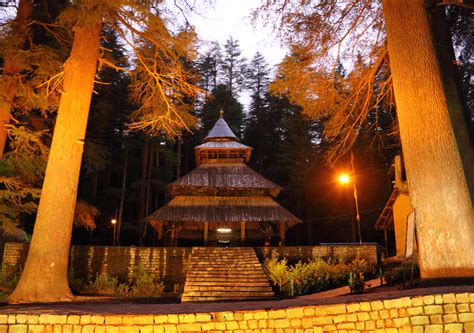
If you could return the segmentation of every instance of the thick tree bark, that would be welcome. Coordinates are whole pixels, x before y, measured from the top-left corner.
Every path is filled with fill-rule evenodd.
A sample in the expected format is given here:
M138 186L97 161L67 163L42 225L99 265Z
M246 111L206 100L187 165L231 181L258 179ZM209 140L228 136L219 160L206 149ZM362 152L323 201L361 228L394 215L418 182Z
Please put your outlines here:
M416 219L419 244L419 260L422 279L474 277L474 257L469 249L474 247L472 200L470 196L459 148L466 148L459 140L463 134L462 111L453 91L454 85L446 84L449 80L443 76L447 73L442 67L450 65L442 62L445 58L440 56L439 42L435 39L441 37L430 30L430 22L436 1L430 0L382 0L386 26L389 55L395 93L402 146L405 160L410 195L413 206L416 210ZM470 146L465 154L471 154ZM456 132L452 129L455 122ZM465 162L464 167L470 168Z
M4 63L3 76L0 83L1 87L0 98L0 160L3 156L7 137L6 125L11 121L11 111L18 87L18 78L15 76L19 75L19 68L18 63L21 62L18 51L23 49L27 39L28 25L30 20L33 7L33 0L20 0L18 6L16 17L13 23L12 39L13 41L11 47L14 48L8 51L4 59Z
M68 285L68 263L71 235L83 147L90 103L93 88L100 43L99 39L101 30L101 17L96 13L87 19L76 24L73 44L71 54L64 68L64 83L55 128L32 240L24 270L17 287L8 299L8 303L21 303L63 301L71 300L73 296Z

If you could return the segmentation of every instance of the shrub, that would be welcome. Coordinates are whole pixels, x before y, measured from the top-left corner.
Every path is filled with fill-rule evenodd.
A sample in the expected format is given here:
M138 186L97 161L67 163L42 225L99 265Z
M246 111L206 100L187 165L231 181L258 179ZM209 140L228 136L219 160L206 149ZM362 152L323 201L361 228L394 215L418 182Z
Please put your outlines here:
M279 260L275 255L271 258L266 260L264 264L265 272L268 278L275 287L278 287L280 294L287 295L299 295L317 292L347 285L349 277L351 273L363 278L363 275L370 272L370 267L365 260L359 259L355 259L348 263L340 262L329 259L327 262L320 258L315 259L305 263L300 261L294 265L288 265L287 260L283 259Z
M4 275L4 274L0 272L0 293L7 294L11 293L15 288L18 282L22 272L18 272L13 275L8 277Z
M133 276L133 280L132 284L130 288L130 294L138 296L159 296L163 293L164 289L164 283L154 280L150 273L142 268L141 266L138 266L134 272Z
M277 256L273 255L271 258L266 260L264 264L264 270L266 274L268 279L272 282L273 285L278 287L281 294L285 287L286 287L290 277L287 265L287 260L285 259L279 260Z
M70 287L77 293L90 293L104 295L127 296L142 296L153 297L161 296L164 290L164 283L154 280L150 273L149 273L140 266L135 270L128 281L122 282L116 277L112 277L106 274L97 274L94 280L87 282L82 279L74 278L74 274L71 270L69 276L70 282Z
M85 291L98 294L104 294L111 295L116 293L116 290L119 283L117 277L111 277L107 274L97 274L94 281L89 281Z

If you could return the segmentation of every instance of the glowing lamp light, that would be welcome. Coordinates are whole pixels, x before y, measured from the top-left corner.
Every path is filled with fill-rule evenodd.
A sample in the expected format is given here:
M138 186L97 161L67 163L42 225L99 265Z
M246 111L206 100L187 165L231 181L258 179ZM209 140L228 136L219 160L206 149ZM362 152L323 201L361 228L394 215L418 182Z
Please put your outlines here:
M232 232L233 231L229 228L219 228L218 227L217 232L227 234Z
M117 221L116 219L112 219L111 222L112 225L114 225L118 222Z
M338 181L342 184L348 184L350 182L350 178L348 174L341 174L340 176L339 174Z

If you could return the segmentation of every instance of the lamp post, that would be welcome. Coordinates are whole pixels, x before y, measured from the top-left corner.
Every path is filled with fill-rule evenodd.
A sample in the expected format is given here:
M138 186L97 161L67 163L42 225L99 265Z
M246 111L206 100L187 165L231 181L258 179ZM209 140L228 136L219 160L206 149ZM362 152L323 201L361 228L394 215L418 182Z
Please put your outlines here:
M111 224L113 225L113 246L115 246L116 240L116 231L117 221L115 218L111 220Z
M356 214L356 218L358 230L359 239L359 243L362 244L361 231L360 222L360 218L358 200L358 194L355 181L354 172L354 158L352 152L351 153L351 166L352 170L351 175L344 173L339 175L338 180L341 184L345 184L352 183L353 189L353 194L355 202Z

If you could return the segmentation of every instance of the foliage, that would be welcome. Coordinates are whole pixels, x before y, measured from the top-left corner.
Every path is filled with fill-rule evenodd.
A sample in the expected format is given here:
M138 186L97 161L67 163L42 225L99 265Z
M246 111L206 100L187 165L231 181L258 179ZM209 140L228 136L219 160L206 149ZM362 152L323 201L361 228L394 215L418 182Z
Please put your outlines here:
M12 292L16 286L19 280L20 274L21 276L21 270L20 272L16 272L13 276L5 276L1 271L0 274L0 294L8 294Z
M93 281L88 281L74 277L74 273L71 269L69 272L69 283L73 291L77 293L89 293L105 295L109 295L133 297L157 297L161 296L164 290L164 283L153 278L151 274L141 266L138 266L133 272L131 276L125 281L120 281L119 278L110 276L107 274L97 274Z
M44 175L45 168L49 150L46 142L49 138L47 131L36 131L23 126L9 126L10 150L0 162L0 227L6 235L18 233L18 227L21 213L31 214L36 211L39 198L41 191L40 189Z
M139 266L134 270L133 278L129 293L130 295L143 296L159 296L163 293L164 289L164 283L156 281L151 274L140 266Z
M240 137L242 131L244 114L242 105L227 87L222 84L218 84L218 86L213 90L211 94L205 102L202 108L202 117L201 117L203 133L205 136L219 118L220 114L220 110L225 110L224 117L229 126L236 135Z
M273 256L266 260L264 264L265 273L274 286L278 287L281 294L294 296L312 293L343 286L347 284L350 273L356 274L363 276L372 272L372 270L365 260L357 258L347 263L340 261L330 260L326 261L320 258L311 260L305 263L300 261L294 265L289 265L285 258L280 260L277 256Z
M400 265L386 271L383 273L383 277L387 285L394 285L402 283L404 279L409 280L411 272L410 267L405 267L404 265ZM413 273L413 278L418 278L420 275L419 269L418 265L415 265Z
M256 19L260 14L267 15L266 20L272 23L280 33L281 40L290 46L290 53L278 67L277 78L271 85L271 93L286 95L291 102L301 106L304 113L313 118L326 118L324 134L333 144L333 149L328 151L327 160L332 163L349 151L362 131L370 132L375 143L382 145L386 134L392 133L397 126L391 113L393 96L382 19L382 9L379 1L348 1L344 3L320 1L271 0L254 13ZM347 76L341 68L341 63L348 64L353 68ZM389 124L382 125L380 119L391 118Z
M95 219L100 213L98 209L95 206L91 205L84 201L78 200L76 204L74 215L74 225L77 227L83 227L87 230L93 230L96 228Z
M280 292L283 292L283 290L288 283L290 279L288 272L287 261L286 259L279 260L277 256L272 256L272 258L266 260L264 264L264 270L268 278L273 284L273 285L278 287Z
M97 274L94 280L89 282L86 290L89 292L99 294L115 294L118 286L119 285L118 278L110 276L106 274Z

